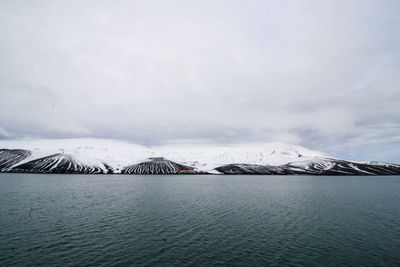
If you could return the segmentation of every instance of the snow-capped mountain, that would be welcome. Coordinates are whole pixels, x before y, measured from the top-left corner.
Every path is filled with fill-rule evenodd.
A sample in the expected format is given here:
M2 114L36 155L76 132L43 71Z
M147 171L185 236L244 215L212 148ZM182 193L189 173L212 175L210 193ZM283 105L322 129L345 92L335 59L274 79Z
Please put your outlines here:
M195 173L238 174L260 174L273 175L298 174L321 175L369 175L400 174L400 165L386 163L366 162L353 162L333 158L326 154L299 146L279 143L271 143L252 145L244 145L216 146L200 144L189 145L175 144L148 147L127 142L102 139L58 139L56 140L48 140L0 141L0 159L0 172L70 173L111 173L134 174L162 174Z

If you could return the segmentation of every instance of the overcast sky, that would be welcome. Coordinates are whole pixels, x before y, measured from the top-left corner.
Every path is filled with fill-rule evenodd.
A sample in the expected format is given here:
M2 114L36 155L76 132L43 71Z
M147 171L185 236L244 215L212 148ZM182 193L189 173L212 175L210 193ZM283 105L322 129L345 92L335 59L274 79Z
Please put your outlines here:
M179 142L230 143L256 143L278 141L297 144L349 159L364 159L400 162L400 1L369 0L351 1L217 1L8 1L0 1L0 139L91 137L122 139L147 145Z

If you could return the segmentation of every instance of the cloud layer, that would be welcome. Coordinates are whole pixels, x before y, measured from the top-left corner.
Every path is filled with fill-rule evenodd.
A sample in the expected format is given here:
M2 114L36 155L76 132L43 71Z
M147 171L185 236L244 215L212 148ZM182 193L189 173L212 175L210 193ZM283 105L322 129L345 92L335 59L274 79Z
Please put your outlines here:
M400 1L142 1L38 1L31 5L21 1L1 1L0 7L0 97L3 106L0 115L0 138L38 137L43 138L94 137L123 139L147 145L178 142L234 143L279 141L298 144L348 158L400 161L400 107Z

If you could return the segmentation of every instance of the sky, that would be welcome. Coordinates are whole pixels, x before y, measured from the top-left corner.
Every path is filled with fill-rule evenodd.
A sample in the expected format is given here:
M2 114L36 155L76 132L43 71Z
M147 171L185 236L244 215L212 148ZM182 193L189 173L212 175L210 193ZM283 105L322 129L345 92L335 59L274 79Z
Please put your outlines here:
M230 144L280 142L300 145L347 159L400 162L400 0L383 0L271 1L225 1L221 0L205 1L9 1L0 1L0 140L30 138L73 138L82 137L119 139L145 145L185 143Z

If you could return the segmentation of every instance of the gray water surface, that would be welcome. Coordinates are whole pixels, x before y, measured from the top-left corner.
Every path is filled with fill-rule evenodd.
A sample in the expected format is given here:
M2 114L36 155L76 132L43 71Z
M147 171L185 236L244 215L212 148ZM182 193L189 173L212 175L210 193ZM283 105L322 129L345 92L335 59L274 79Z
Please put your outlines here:
M400 176L358 177L278 176L266 176L190 175L186 176L77 175L0 174L0 266L33 266L37 265L56 266L216 266L245 266L280 265L304 266L339 265L357 266L364 265L400 265Z

